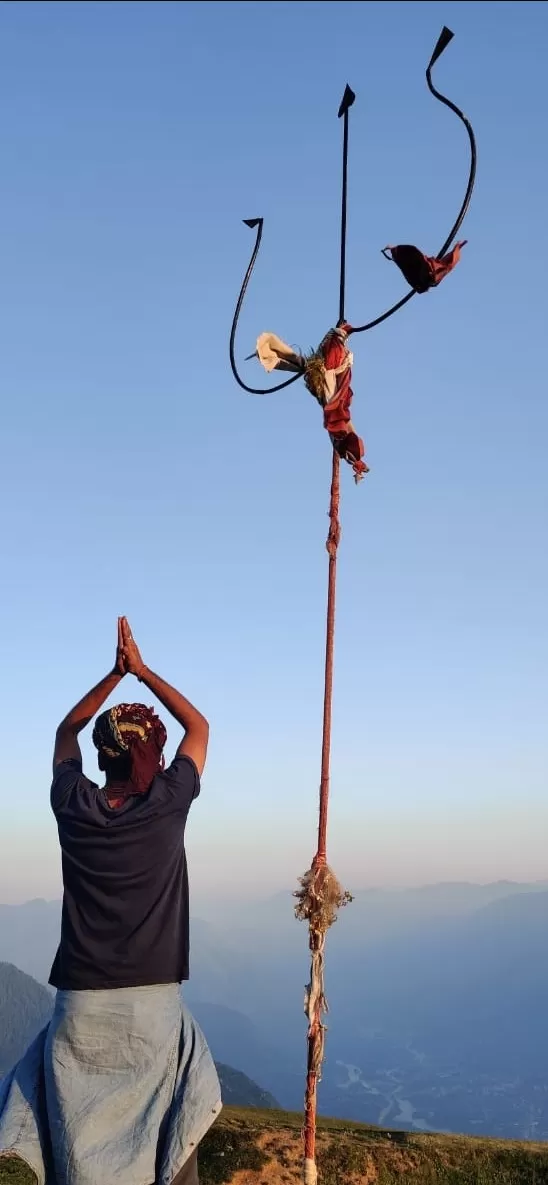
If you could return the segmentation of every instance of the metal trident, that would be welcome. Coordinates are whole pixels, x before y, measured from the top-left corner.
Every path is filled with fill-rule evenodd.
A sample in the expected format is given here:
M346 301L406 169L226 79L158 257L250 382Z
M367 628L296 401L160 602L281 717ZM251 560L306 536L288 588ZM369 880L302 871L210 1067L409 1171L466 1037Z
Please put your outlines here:
M336 919L338 909L352 898L343 890L327 863L327 827L330 775L330 754L335 618L336 562L340 535L339 512L340 485L339 480L340 456L334 439L329 517L330 523L327 545L329 561L321 772L317 848L309 870L301 879L297 897L296 916L308 922L311 959L310 981L306 992L305 1009L308 1020L308 1044L304 1128L304 1185L315 1185L317 1178L315 1141L316 1137L317 1086L320 1079L324 1051L326 999L324 989L324 959L326 932ZM390 317L408 302L415 293L439 282L437 278L419 282L388 310L360 327L345 324L346 232L349 111L355 100L355 94L347 84L338 113L343 120L343 150L339 311L338 325L346 332L357 333L372 329ZM444 26L426 69L427 85L433 96L456 114L466 128L469 140L471 157L466 191L457 217L437 257L425 261L435 273L437 262L442 269L445 255L454 242L470 204L476 173L476 141L470 122L459 108L435 88L431 74L434 65L453 38L452 32ZM246 225L257 231L255 244L238 298L230 335L230 361L233 374L240 387L252 394L266 394L281 390L306 374L307 360L297 355L293 356L291 377L270 388L252 388L239 375L235 359L235 341L239 316L260 247L263 233L263 218L244 219ZM415 250L411 248L394 248L393 252Z
M449 249L454 242L468 210L475 182L477 157L476 141L471 123L455 103L441 93L432 83L432 69L455 35L444 25L426 69L426 81L431 94L445 106L455 113L466 129L470 145L470 158L469 175L463 200L457 217L436 257L440 259ZM259 254L263 233L264 219L260 218L244 219L245 225L257 231L254 247L237 302L230 335L230 362L233 375L240 387L252 394L268 394L281 390L296 381L301 376L298 372L275 386L263 389L252 387L243 380L238 371L235 356L235 342L239 318L250 280ZM341 259L339 316L343 319L344 308L346 241L346 220L348 136L348 112L355 99L354 92L347 86L337 115L344 118L342 219L341 224ZM363 332L374 328L386 320L406 304L415 295L416 289L410 288L408 292L390 308L372 320L359 326L353 326L353 333Z

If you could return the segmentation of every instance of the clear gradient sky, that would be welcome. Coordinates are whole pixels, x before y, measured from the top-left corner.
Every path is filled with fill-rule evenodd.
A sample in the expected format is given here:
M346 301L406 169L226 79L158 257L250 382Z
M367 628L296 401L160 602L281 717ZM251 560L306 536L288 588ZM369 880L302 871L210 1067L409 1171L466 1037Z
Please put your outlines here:
M427 93L423 70L443 22L457 35L437 68L437 83L470 114L479 142L478 183L465 229L469 242L461 263L438 291L415 299L394 320L355 341L355 421L366 442L371 474L358 489L344 470L334 725L331 858L346 885L401 884L441 879L546 877L548 651L546 289L548 167L546 154L548 7L541 3L92 3L1 3L0 7L0 327L2 610L0 902L59 893L59 861L48 797L53 731L66 710L113 662L116 614L128 614L146 661L190 696L211 720L211 757L187 838L196 892L228 885L257 894L294 883L314 851L320 743L329 447L317 408L300 384L269 400L246 397L231 379L226 345L234 304L253 239L241 218L265 216L264 247L242 321L238 351L245 374L262 382L258 364L242 362L264 328L308 349L337 316L340 135L337 108L347 80L358 93L351 121L347 315L358 323L379 312L406 288L378 251L388 242L413 242L436 252L458 209L468 166L465 130ZM139 696L130 682L121 698Z

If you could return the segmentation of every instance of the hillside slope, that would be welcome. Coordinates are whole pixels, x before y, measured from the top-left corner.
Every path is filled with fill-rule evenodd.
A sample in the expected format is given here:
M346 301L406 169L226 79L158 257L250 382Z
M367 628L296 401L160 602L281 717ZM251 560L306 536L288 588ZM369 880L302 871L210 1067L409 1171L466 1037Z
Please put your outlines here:
M279 1104L273 1096L259 1086L245 1074L220 1062L215 1062L220 1082L223 1101L225 1105L239 1107L265 1109L277 1109Z
M53 998L46 988L11 964L0 962L0 1079L22 1055L26 1048L50 1018L53 1004Z
M320 1120L317 1145L319 1174L318 1185L433 1185L548 1185L548 1145L482 1140L465 1137L412 1134L350 1124L340 1120ZM298 1185L302 1180L301 1116L283 1112L263 1112L226 1108L202 1144L200 1185Z
M548 1185L548 1145L475 1139L468 1137L410 1134L351 1124L338 1120L320 1120L317 1144L319 1175L318 1185L476 1185ZM283 1112L226 1108L201 1145L200 1185L296 1185L301 1182L301 1116ZM24 1165L12 1159L0 1157L0 1185L34 1185L34 1178Z

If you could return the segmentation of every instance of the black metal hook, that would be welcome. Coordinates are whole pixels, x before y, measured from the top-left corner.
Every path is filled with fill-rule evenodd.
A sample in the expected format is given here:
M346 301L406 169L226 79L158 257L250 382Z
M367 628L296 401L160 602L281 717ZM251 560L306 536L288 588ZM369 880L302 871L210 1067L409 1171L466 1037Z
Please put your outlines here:
M239 295L232 324L230 338L230 361L232 372L238 384L249 393L262 395L276 392L290 385L302 376L299 370L288 379L273 387L263 389L251 387L242 380L238 372L235 359L235 340L238 322L244 298L257 258L261 243L263 231L263 217L253 219L244 219L244 224L253 229L257 226L257 232L255 244Z
M432 55L426 74L427 85L431 93L444 105L454 112L465 126L469 139L471 155L469 177L465 195L457 218L447 238L439 252L437 258L441 258L449 249L456 237L468 210L475 182L477 162L477 149L475 135L470 121L458 107L449 99L436 89L432 81L431 72L434 65L452 39L454 35L448 28L444 26Z
M455 35L444 25L431 57L426 72L426 81L431 94L439 101L455 113L464 125L468 134L470 144L471 156L469 176L465 194L458 216L436 258L440 259L448 250L454 241L466 214L469 206L475 181L477 161L477 150L475 136L470 122L461 110L449 99L436 89L432 81L431 73L434 66ZM386 320L407 303L415 294L415 289L411 288L403 298L382 314L364 325L353 328L353 333L363 332L372 329Z

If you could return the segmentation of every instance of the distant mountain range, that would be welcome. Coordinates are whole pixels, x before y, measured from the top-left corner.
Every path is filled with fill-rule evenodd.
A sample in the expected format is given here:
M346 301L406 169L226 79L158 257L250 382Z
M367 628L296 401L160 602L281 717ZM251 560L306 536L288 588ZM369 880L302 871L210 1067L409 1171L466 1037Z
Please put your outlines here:
M548 1019L544 1002L548 995L548 884L495 883L487 885L443 884L405 891L370 890L356 893L354 903L342 912L327 940L326 974L330 1008L325 1071L318 1101L323 1113L366 1122L513 1137L548 1139ZM191 981L184 991L219 1061L238 1068L290 1109L302 1107L306 1024L302 1010L303 988L309 975L306 927L294 921L292 896L288 891L266 901L217 899L200 902L201 917L193 919L191 934ZM36 901L22 906L0 906L0 956L45 982L59 936L60 903Z

